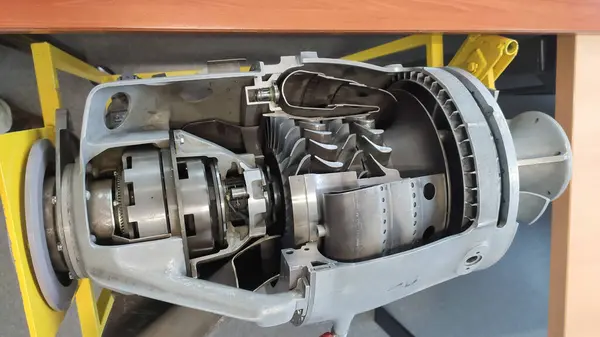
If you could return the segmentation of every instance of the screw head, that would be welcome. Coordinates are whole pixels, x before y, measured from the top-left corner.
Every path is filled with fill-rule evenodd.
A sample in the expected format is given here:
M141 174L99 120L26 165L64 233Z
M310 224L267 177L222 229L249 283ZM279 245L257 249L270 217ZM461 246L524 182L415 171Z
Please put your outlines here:
M63 247L62 244L58 243L57 246L57 250L59 251L63 251Z
M69 279L73 280L74 279L74 275L70 272L68 272L68 275Z
M179 142L180 144L184 144L185 142L185 140L183 136L180 136L179 138Z
M56 196L52 196L51 201L52 204L55 205L57 204L57 198Z

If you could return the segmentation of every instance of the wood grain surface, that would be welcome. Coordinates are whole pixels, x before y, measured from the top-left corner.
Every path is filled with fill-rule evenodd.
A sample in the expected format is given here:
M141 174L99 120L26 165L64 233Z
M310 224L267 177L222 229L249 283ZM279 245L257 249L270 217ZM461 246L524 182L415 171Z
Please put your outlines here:
M598 166L600 155L600 142L598 138L598 126L600 122L597 94L595 86L600 75L597 56L600 52L600 35L574 35L558 37L557 72L556 119L562 126L569 137L573 154L572 177L569 187L561 197L552 203L552 217L548 333L548 337L590 337L599 336L598 320L600 316L600 292L598 288L600 281L600 264L598 260L600 229L600 221L598 215L598 191L600 191L600 179L598 179Z
M578 32L600 31L600 1L596 0L342 0L335 1L315 0L260 0L256 1L222 0L26 0L18 1L2 0L0 7L0 32L116 31L172 31L239 32L414 32L418 31L449 32Z

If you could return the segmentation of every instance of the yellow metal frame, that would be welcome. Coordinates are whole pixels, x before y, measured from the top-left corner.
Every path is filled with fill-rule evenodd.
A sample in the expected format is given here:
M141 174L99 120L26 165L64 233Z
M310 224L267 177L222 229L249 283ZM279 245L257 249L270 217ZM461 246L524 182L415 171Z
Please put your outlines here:
M495 89L495 82L517 55L519 46L517 41L515 40L495 35L488 35L474 34L468 36L449 64L451 66L463 68L471 73L479 79L490 89Z
M99 83L104 82L107 74L47 43L35 43L31 45L38 91L44 124L47 126L55 126L55 111L62 107L58 74L58 70Z
M29 149L36 140L43 138L54 140L55 111L62 106L58 76L58 70L99 83L111 82L118 79L120 75L109 75L47 43L36 43L31 46L40 101L45 127L41 128L0 135L0 188L0 192L11 248L23 301L26 317L31 336L55 336L64 317L64 312L53 311L45 302L36 284L32 267L28 258L27 240L24 234L25 222L22 202L24 198L23 192L24 174ZM475 35L468 38L450 64L461 67L470 71L484 81L488 87L493 88L494 82L514 57L516 51L509 53L515 45L516 41L499 37L490 37ZM96 298L90 279L79 280L78 288L75 297L83 337L100 337L113 304L114 299L109 290L103 290ZM442 34L417 34L343 57L343 59L363 62L387 55L424 46L428 67L444 67L443 40ZM202 70L171 71L164 73L168 77L200 74ZM135 74L140 78L149 78L161 72ZM248 71L250 67L241 67L240 71ZM473 61L477 64L474 71L468 70L473 68Z
M24 309L31 336L54 336L58 330L58 326L63 319L65 313L54 311L46 304L37 287L32 267L28 259L28 250L26 238L24 231L25 223L23 206L24 194L24 170L30 148L35 141L41 138L54 139L54 131L52 127L42 128L5 134L0 136L0 188L0 194L4 211L11 252L13 259L23 301Z
M467 37L451 61L448 66L457 67L467 70L479 79L490 89L495 89L495 82L517 55L519 46L516 40L494 35L471 34ZM426 57L426 66L431 67L444 67L443 34L416 34L343 57L341 59L364 62L388 55L420 47L425 47Z
M0 136L0 194L4 211L11 252L13 259L20 288L26 319L31 336L55 336L66 313L54 311L46 303L36 283L33 269L28 257L28 250L25 232L25 216L23 212L24 188L24 174L29 151L34 142L43 137L54 141L54 129L51 125L42 128L10 133ZM104 289L96 300L89 279L80 280L75 296L83 337L100 337L114 300L111 292Z
M66 312L53 311L46 303L36 283L33 269L28 257L27 239L25 233L25 220L23 212L24 192L23 188L25 169L29 150L35 141L44 138L54 141L55 112L61 105L60 89L57 74L58 70L94 81L102 82L106 75L93 67L46 43L32 44L32 51L40 101L45 127L0 135L0 175L0 195L5 215L11 250L22 297L26 320L32 337L56 336ZM84 279L79 281L75 297L82 335L86 337L100 337L115 299L109 290L102 290L97 298L94 292L90 279Z
M384 56L420 47L425 47L426 51L426 63L428 67L444 67L443 38L442 34L415 34L381 45L349 55L342 57L342 59L363 62Z

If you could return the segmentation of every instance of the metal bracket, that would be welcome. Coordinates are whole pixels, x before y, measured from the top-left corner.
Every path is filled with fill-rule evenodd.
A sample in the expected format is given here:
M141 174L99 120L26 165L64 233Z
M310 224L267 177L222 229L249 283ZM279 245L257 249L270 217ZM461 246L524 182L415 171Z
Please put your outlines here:
M519 46L517 41L515 40L495 35L488 35L474 34L468 36L449 64L452 67L458 67L466 70L475 76L485 84L490 89L495 90L495 82L512 61L517 54Z
M428 67L440 67L444 66L443 42L443 38L442 34L414 34L385 44L342 57L341 59L364 62L380 57L424 46L426 50L426 62Z

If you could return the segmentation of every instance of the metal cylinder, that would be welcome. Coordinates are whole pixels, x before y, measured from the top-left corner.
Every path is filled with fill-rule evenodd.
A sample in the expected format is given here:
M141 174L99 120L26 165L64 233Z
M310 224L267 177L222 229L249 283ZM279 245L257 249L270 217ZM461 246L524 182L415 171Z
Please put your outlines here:
M387 214L390 210L384 211L387 204L379 185L356 190L343 192L324 194L324 220L327 231L324 243L324 253L327 257L340 261L358 261L381 256L385 249L388 226Z
M232 188L230 191L231 194L231 198L236 199L240 199L248 197L248 194L245 188L243 187L235 187L237 188Z
M62 254L63 248L60 242L56 228L56 219L55 215L56 209L55 210L57 198L56 200L55 185L56 187L55 177L51 176L45 179L43 187L43 206L44 228L49 253L53 269L58 272L67 272L69 271Z
M145 238L168 234L169 228L167 213L165 206L164 198L165 192L163 186L163 179L160 162L161 162L160 152L156 149L136 149L125 152L122 157L123 171L123 183L128 187L123 190L128 194L126 211L127 217L124 224L127 229L126 232L130 233L131 238Z
M113 181L109 179L108 179L91 182L89 186L90 197L88 201L88 209L91 233L100 239L110 239L115 231L115 220L113 204L113 195L112 191Z
M515 146L519 176L520 194L517 221L522 224L530 224L535 222L544 212L548 205L565 191L572 175L571 168L572 154L568 137L558 122L548 115L537 111L529 111L521 114L510 121L509 127Z
M211 214L211 207L209 187L207 179L206 168L204 162L200 159L189 159L184 162L178 163L178 166L185 165L187 174L185 177L180 174L178 188L178 194L181 201L182 211L189 251L191 256L196 256L214 249L215 247L213 220Z

